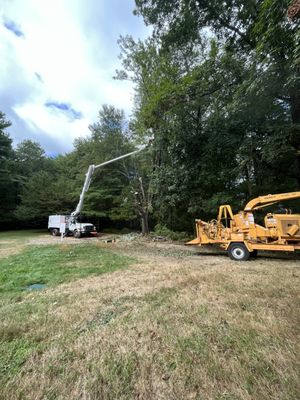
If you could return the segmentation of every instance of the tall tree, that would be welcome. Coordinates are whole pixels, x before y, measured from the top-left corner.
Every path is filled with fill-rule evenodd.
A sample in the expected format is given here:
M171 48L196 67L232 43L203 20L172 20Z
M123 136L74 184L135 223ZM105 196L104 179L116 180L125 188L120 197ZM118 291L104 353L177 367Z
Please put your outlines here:
M151 196L149 188L149 181L147 173L149 164L146 153L141 154L124 159L104 167L103 170L96 171L94 182L87 196L87 202L85 210L89 207L92 214L98 213L98 216L106 217L112 220L132 220L140 218L143 235L149 233L149 225L148 220L151 207ZM99 113L99 121L89 127L92 133L91 140L85 141L84 145L92 146L93 161L99 163L129 153L135 149L132 133L132 129L127 122L123 111L111 106L104 105Z
M39 143L28 140L24 140L16 146L15 152L16 162L19 169L23 176L27 178L34 174L38 171L43 169L46 162L46 155L44 150Z
M214 215L217 204L227 201L238 207L250 196L277 191L293 190L299 187L299 176L297 126L293 118L293 100L288 87L296 76L289 65L296 44L296 29L287 19L287 2L265 1L255 1L239 2L234 0L216 1L176 0L172 2L145 0L136 0L136 12L142 14L146 22L154 27L152 38L136 42L130 37L120 38L123 69L116 74L119 79L131 79L136 85L135 120L140 132L146 135L150 130L155 136L156 153L154 179L156 187L153 205L159 222L166 222L170 227L178 228L189 222L188 214L192 217L201 214ZM276 26L273 43L269 51L264 44L261 21L267 21L271 30L272 20ZM287 57L283 66L278 54L283 51ZM269 6L271 16L262 16Z
M6 129L10 127L11 123L7 120L5 114L0 111L0 217L2 224L9 223L13 220L13 213L16 203L16 186L15 182L14 159L14 153L12 147L12 141L7 132L6 134Z
M90 164L99 164L127 153L133 150L133 146L129 139L128 128L124 112L112 106L104 105L99 112L98 121L90 126L91 137L84 139L76 140L74 153L78 155L76 183L78 190L78 197L85 177L84 176ZM124 169L127 162L122 160L95 171L94 176L85 200L83 212L87 215L116 220L126 219L126 217L120 213L119 207L122 201L122 192L123 188L127 183L127 176Z
M297 19L289 20L287 14L289 6L294 3L290 0L250 0L242 2L235 0L218 1L176 0L171 3L160 0L136 0L136 13L141 14L147 24L154 24L154 35L159 38L165 51L175 51L172 49L197 41L203 34L204 28L208 28L228 48L234 51L238 54L247 56L248 62L256 65L256 70L248 82L247 89L254 89L260 94L262 87L264 92L268 92L268 97L271 102L281 102L281 107L290 111L290 119L285 126L281 126L282 135L293 150L293 157L292 166L296 162L296 172L298 181L300 185L299 130L300 116L300 98L299 39L300 31Z
M74 158L71 153L63 156L59 156L55 159L50 159L46 157L41 157L41 159L34 157L28 160L29 164L26 172L27 176L23 175L22 185L20 195L21 201L16 210L15 215L20 221L24 221L27 225L46 226L48 216L52 214L68 214L72 211L77 198L74 194L75 188L75 184L74 179L75 175L74 168ZM32 171L30 167L36 163L43 167ZM37 150L41 149L39 145L33 147ZM17 161L20 162L20 157Z

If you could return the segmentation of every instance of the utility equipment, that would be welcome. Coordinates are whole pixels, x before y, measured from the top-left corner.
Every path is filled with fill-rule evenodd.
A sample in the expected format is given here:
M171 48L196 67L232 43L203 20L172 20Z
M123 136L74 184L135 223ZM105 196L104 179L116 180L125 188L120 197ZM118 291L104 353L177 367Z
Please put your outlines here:
M293 252L300 249L300 214L292 214L290 210L285 210L285 214L277 213L268 213L264 219L264 227L255 223L254 218L253 211L259 209L269 206L282 201L296 199L300 198L300 192L287 193L262 196L256 198L248 202L243 210L234 215L230 205L221 205L219 208L218 218L208 222L196 218L196 229L197 237L193 240L187 243L191 245L203 245L216 244L228 252L231 259L239 261L248 260L250 256L255 256L257 252L262 250L285 251Z
M131 152L108 161L102 163L98 165L90 165L86 174L85 182L84 183L76 209L69 215L53 215L49 216L48 225L48 229L53 236L59 236L63 228L66 235L72 234L74 237L79 238L82 236L97 235L96 227L90 223L80 223L78 220L78 216L80 215L83 205L85 194L88 190L91 182L94 171L99 168L128 157L138 153L146 148L146 146L143 146L137 150Z

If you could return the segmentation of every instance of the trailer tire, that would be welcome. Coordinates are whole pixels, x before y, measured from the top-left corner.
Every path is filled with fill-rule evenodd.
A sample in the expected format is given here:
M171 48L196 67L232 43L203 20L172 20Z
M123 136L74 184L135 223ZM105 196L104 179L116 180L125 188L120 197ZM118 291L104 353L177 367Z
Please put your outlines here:
M239 261L247 261L250 257L250 253L244 243L233 243L229 246L228 251L229 256L232 260Z
M73 231L73 236L78 239L81 237L81 232L76 230Z
M50 232L52 236L59 236L60 233L58 228L52 228Z

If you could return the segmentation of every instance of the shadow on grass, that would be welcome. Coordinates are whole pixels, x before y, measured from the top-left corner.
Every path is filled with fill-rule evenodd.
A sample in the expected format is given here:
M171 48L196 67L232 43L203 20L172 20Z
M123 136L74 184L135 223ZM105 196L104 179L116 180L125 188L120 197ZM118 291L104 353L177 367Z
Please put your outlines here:
M260 251L256 257L251 257L248 261L262 260L266 259L266 260L270 259L271 260L300 260L300 252L296 253L280 252L273 251L275 252L267 251L266 252ZM203 256L208 257L220 256L229 258L229 257L226 251L218 250L213 250L210 252L204 252L198 251L194 253L195 255L203 257Z

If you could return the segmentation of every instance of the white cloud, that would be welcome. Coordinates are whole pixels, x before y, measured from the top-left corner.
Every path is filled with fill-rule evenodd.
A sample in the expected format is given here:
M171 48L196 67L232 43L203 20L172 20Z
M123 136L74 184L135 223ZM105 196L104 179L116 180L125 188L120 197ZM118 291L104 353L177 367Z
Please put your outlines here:
M133 19L130 15L134 6L133 0L123 1L123 10L128 14L120 16L117 9L113 7L114 0L93 1L89 0L54 0L50 1L40 0L4 0L2 7L2 19L0 27L0 56L2 61L0 68L0 107L15 123L10 132L17 142L28 137L38 139L48 151L55 151L52 144L57 141L57 151L67 151L71 149L74 138L88 134L88 125L96 120L98 111L103 103L113 104L129 113L132 106L133 91L130 83L117 81L111 79L119 62L117 56L119 51L116 42L119 33L133 33L132 29L144 36L149 31L144 28L141 21L136 18L136 25L132 25ZM82 113L82 119L71 119L69 115L45 106L48 101L70 104L73 109ZM113 26L115 17L117 22L122 19L123 23L118 33L118 26ZM23 121L22 132L17 132L19 120ZM4 21L11 21L14 30L4 25ZM48 140L52 147L47 148Z

